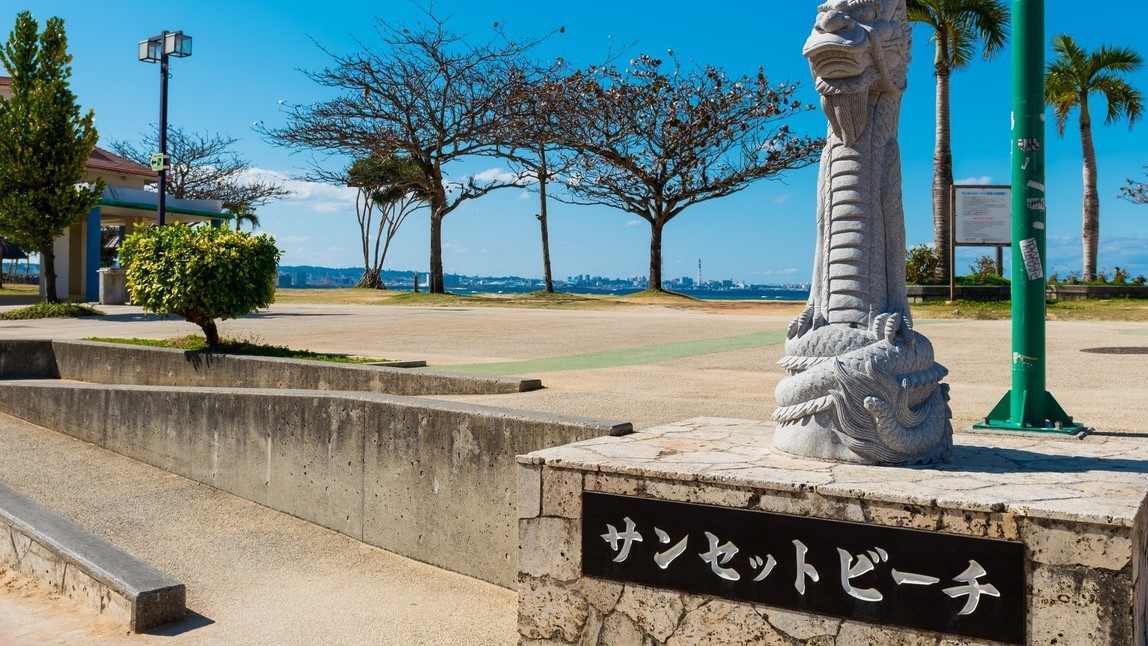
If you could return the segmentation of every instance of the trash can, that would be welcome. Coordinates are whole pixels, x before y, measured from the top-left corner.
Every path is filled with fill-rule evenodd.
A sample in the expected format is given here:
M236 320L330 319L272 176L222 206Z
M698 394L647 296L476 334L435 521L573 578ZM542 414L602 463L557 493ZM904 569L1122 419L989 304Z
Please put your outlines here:
M99 303L103 305L122 305L128 302L126 283L126 269L120 268L103 268L98 270L99 278Z

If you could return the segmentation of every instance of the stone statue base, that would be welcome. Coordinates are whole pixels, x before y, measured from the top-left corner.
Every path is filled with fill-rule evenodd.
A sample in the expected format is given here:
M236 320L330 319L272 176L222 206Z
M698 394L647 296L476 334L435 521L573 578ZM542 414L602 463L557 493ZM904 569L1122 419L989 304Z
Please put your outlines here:
M778 427L774 433L773 447L788 454L822 460L870 465L882 464L880 462L854 451L847 446L840 432L834 428L832 414L823 412L796 423ZM931 452L911 459L901 464L930 464L948 462L951 445L947 443Z
M772 418L779 423L774 442L775 447L788 453L812 458L868 464L929 464L948 460L952 444L951 412L948 405L948 385L941 382L948 370L935 362L931 343L923 336L911 329L901 315L879 316L867 330L837 324L808 329L802 316L791 325L784 358L778 363L790 373L776 388L778 407Z

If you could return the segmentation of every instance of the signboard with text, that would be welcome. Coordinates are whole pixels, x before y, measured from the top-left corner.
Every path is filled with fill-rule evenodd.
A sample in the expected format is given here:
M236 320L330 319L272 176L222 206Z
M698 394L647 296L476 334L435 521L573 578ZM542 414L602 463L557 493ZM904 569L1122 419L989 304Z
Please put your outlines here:
M1011 245L1011 186L953 185L954 244L959 245L982 246Z
M767 605L798 611L1018 644L1025 643L1026 599L1023 544L892 527L589 492L583 492L583 575Z

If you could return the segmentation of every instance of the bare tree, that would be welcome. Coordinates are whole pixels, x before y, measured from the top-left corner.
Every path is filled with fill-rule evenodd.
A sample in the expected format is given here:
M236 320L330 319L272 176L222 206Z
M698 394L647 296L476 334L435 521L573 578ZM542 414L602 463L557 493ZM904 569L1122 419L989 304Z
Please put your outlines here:
M426 22L410 28L380 20L376 28L383 48L375 50L361 44L360 52L344 55L329 53L334 63L328 68L308 74L317 84L344 91L338 98L291 107L286 127L262 130L271 141L298 150L320 151L359 158L381 149L408 155L420 172L419 184L430 209L430 261L429 286L431 293L444 293L441 234L443 219L466 201L479 198L494 190L519 185L517 180L467 178L460 180L449 177L447 167L460 159L496 155L498 143L503 132L508 103L526 77L524 54L535 42L522 43L509 40L499 32L483 43L474 43L449 29L446 21L426 12Z
M357 286L385 290L382 274L383 265L392 240L407 217L417 209L425 205L425 196L419 187L419 169L408 157L372 155L355 161L346 172L346 184L357 189L356 210L361 235L364 272ZM376 210L379 217L374 221Z
M226 135L190 132L169 127L167 146L172 165L167 175L167 191L175 198L220 200L224 210L235 217L237 229L245 221L255 227L260 223L255 210L275 199L289 196L291 192L276 181L247 176L253 165L232 149L238 139ZM113 152L144 165L148 164L153 150L158 150L158 130L153 128L151 132L142 135L139 145L130 142L115 140L109 144Z
M544 72L522 85L511 103L505 141L507 149L504 155L514 168L522 181L535 180L539 201L539 210L535 217L540 225L545 292L554 294L550 254L548 223L548 185L570 171L572 155L560 155L561 121L569 115L568 111L574 105L564 105L562 82L557 76L563 64L559 58L548 72Z
M709 66L684 69L670 51L671 64L665 69L661 60L643 54L623 70L611 65L594 67L569 77L564 85L566 118L560 123L562 145L573 151L569 160L576 169L567 185L575 203L611 206L646 220L651 226L649 289L662 292L662 238L664 226L691 205L740 192L754 181L814 163L824 140L792 134L788 126L776 123L813 108L795 99L798 84L770 85L761 69L755 76L728 77L722 69Z
M1120 197L1138 204L1148 204L1148 183L1144 182L1137 182L1130 178L1127 182L1126 186L1122 187ZM1148 169L1148 165L1144 168Z

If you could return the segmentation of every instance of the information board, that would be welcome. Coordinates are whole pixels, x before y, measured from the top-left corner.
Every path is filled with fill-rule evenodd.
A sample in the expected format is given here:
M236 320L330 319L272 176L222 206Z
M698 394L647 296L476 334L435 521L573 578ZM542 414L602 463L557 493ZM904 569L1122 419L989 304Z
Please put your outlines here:
M1011 245L1011 186L953 185L954 222L954 244L959 245L984 246Z

